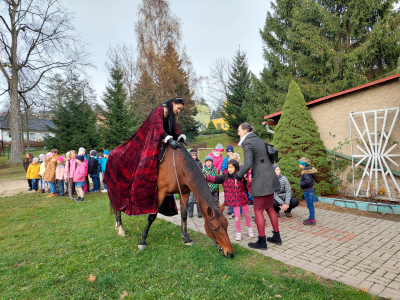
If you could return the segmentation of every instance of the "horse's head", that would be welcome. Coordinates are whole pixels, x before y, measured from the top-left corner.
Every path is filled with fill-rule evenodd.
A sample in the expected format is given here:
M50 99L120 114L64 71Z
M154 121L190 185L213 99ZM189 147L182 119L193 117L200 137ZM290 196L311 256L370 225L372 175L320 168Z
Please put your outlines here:
M229 257L234 258L233 249L227 232L228 222L224 215L222 213L225 207L225 203L217 211L210 207L207 208L207 215L203 217L205 217L205 226L206 232L209 237L214 240L222 254Z

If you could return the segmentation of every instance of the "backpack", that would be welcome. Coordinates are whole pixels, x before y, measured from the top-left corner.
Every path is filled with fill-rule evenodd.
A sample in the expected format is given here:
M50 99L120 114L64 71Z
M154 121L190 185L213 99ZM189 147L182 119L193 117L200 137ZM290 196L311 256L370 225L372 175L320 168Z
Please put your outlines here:
M267 154L272 164L276 163L274 162L279 162L278 151L274 146L265 142L265 146L267 151Z

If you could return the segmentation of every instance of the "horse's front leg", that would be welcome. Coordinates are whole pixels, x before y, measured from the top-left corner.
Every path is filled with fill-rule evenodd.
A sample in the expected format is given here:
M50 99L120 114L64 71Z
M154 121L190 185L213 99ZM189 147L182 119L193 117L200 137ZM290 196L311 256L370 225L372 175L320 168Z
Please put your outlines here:
M141 238L142 236L140 244L138 246L139 249L142 250L146 249L147 247L146 241L148 234L150 228L152 224L156 218L157 217L157 213L153 214L149 214L148 218L148 222L143 232Z
M180 199L181 213L181 237L184 239L185 245L193 246L194 243L193 242L188 236L187 231L187 223L188 211L187 209L188 205L188 201L190 193L191 192L187 192L182 195L182 199Z
M116 225L115 229L118 230L118 235L122 237L126 236L125 235L125 232L122 225L121 215L121 211L116 211L116 214L115 219Z

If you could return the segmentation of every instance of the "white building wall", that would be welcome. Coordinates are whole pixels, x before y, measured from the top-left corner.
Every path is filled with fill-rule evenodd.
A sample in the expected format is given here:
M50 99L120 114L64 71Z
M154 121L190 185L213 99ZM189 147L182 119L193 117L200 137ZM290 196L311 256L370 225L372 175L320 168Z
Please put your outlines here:
M49 135L53 137L55 136L54 133L52 133L45 131L30 131L31 137L32 137L32 134L34 134L34 138L31 138L30 137L30 141L43 141L44 137L47 135ZM0 129L0 140L3 139L3 142L11 142L11 138L10 136L11 134L11 130L8 130ZM28 133L24 132L24 139L27 140L27 134Z

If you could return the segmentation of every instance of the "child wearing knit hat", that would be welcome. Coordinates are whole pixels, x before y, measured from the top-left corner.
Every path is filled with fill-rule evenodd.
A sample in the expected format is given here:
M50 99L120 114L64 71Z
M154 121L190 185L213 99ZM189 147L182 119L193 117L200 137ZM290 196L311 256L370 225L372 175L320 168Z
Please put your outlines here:
M106 168L107 160L110 153L110 151L108 150L104 150L103 153L103 157L100 162L101 163L102 177L103 185L104 189L100 192L106 193L108 192L106 183L104 181L104 176Z
M39 170L40 172L40 165L38 164L39 160L36 156L35 158L32 159L32 163L28 166L26 177L31 180L32 184L32 191L33 193L37 193L38 189L38 183L40 179Z
M317 171L318 170L310 166L311 160L305 157L301 157L299 161L299 166L302 171L301 172L300 187L302 188L307 205L310 214L308 219L303 222L304 225L316 225L315 215L315 211L313 202L314 194L314 182L316 175Z
M192 191L191 191L189 196L188 207L187 207L189 215L189 219L193 217L194 206L195 204L197 205L197 209L198 215L200 218L202 216L199 205L198 204ZM189 152L192 157L201 170L202 170L203 166L201 162L198 158L197 153L198 155L197 149L193 148L189 150Z
M64 196L64 180L65 172L64 157L62 156L58 156L56 159L57 163L56 172L56 184L58 192L58 196Z
M46 192L45 191L45 180L44 182L43 177L45 172L46 156L44 154L40 154L39 156L40 162L40 168L39 172L40 178L40 187L39 191L42 193Z
M223 160L222 154L224 150L224 147L219 142L215 148L216 149L207 155L207 156L211 156L213 159L213 163L214 167L217 169L218 174L220 173L222 168Z
M216 176L218 175L218 171L217 170L213 165L213 157L208 155L205 159L205 164L203 170L203 174L206 175ZM220 208L219 199L219 189L218 184L213 183L209 182L208 184L212 195L212 197L215 203L216 207Z
M83 155L79 155L77 156L76 157L76 161L77 165L76 169L74 173L74 177L73 178L78 196L74 201L78 202L84 201L84 194L83 188L85 185L88 172L88 165L86 160L84 156Z

